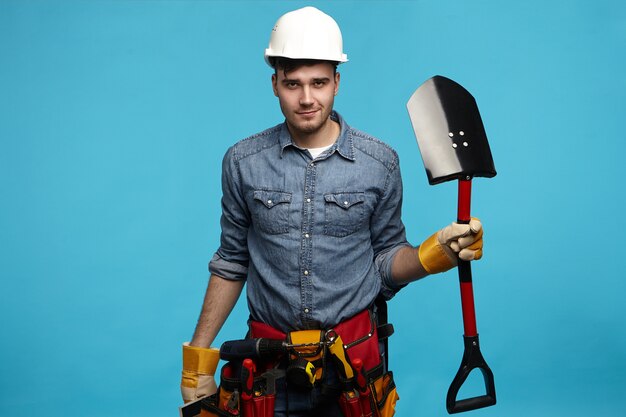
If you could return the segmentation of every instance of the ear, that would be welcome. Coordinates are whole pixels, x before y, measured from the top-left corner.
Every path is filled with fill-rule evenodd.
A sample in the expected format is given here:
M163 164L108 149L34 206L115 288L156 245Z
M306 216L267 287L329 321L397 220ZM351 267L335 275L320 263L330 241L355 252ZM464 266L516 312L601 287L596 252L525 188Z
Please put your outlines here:
M335 74L335 82L334 95L337 95L339 90L340 80L340 74L341 73L337 72Z
M275 96L278 97L277 82L277 78L276 74L272 74L271 80L272 84L272 88Z

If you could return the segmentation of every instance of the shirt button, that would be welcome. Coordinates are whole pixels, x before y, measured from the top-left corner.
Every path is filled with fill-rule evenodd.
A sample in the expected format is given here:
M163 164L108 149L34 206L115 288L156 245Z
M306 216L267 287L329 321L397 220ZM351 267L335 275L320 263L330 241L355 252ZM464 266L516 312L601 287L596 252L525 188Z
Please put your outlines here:
M306 309L305 307L304 312L308 314L310 311L307 307Z
M309 275L309 271L307 270L306 270L303 272L305 276L308 276Z
M272 200L267 200L267 203L271 205L272 204Z
M308 233L307 232L304 236L305 238L309 238L310 237Z
M344 205L348 206L347 205L349 204L348 201L344 201Z
M309 203L311 202L311 199L309 198L307 198L306 202Z

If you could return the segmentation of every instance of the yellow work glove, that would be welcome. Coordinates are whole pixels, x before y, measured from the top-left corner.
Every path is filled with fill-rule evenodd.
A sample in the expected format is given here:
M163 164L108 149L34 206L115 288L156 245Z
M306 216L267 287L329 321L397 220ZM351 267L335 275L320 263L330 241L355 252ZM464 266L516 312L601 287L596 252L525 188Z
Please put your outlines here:
M422 243L419 248L419 259L423 267L429 274L433 274L446 271L457 265L459 258L466 261L477 260L482 257L483 241L483 231L481 222L477 218L472 218L469 224L465 224L453 223L440 230L431 236Z
M214 378L215 373L219 359L219 350L214 348L205 348L190 346L189 343L183 343L183 366L181 384L181 391L183 399L185 403L196 400L203 397L211 395L218 391Z

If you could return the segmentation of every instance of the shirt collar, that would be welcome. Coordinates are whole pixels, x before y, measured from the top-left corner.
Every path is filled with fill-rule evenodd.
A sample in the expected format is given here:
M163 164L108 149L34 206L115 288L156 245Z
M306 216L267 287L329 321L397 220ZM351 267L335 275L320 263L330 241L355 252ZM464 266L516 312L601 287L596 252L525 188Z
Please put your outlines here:
M351 161L355 161L355 156L352 132L350 127L339 113L333 110L330 116L332 120L337 121L340 125L340 134L336 142L331 149L331 153L334 149L343 157ZM280 156L282 158L285 149L290 146L297 147L293 142L290 134L288 130L286 122L284 122L279 132Z

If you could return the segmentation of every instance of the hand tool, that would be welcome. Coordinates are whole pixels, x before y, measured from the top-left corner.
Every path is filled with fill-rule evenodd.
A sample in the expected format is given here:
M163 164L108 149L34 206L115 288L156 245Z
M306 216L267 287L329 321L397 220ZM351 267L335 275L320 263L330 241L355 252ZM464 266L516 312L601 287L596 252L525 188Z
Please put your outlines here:
M291 360L288 367L287 366L286 375L289 383L297 387L306 388L313 388L316 378L316 369L314 364L303 358L296 358Z
M329 350L333 358L334 358L339 371L345 380L350 380L354 377L354 373L352 368L349 363L345 353L343 342L341 336L337 335L334 331L328 331L326 335L326 339L329 343Z
M272 369L267 371L261 375L265 380L266 383L265 388L265 417L273 417L274 413L275 405L276 383L277 379L282 377L285 375L285 371L281 369Z
M425 82L416 90L407 103L407 107L425 167L429 183L433 185L452 180L459 179L457 217L459 223L470 223L471 181L473 177L494 177L496 173L486 134L475 99L464 87L445 77L435 76ZM475 314L471 268L470 263L459 259L458 265L464 326L464 340L465 350L460 367L447 393L446 406L448 413L456 413L494 405L496 401L493 373L487 365L480 351ZM459 389L473 369L478 369L482 372L486 390L486 395L460 400L456 399Z
M224 342L220 348L220 359L228 361L235 360L242 360L248 358L260 359L267 358L273 358L281 354L285 353L290 346L284 340L276 339L256 338L258 339L251 339L235 340Z
M245 417L254 417L254 412L253 402L252 400L254 393L254 378L255 366L253 360L248 358L243 360L241 371L241 381L242 385L241 402L241 414Z
M350 417L363 417L359 398L353 387L354 379L354 371L347 358L341 336L337 335L333 329L326 332L325 338L328 344L329 351L334 360L338 370L342 378L341 382L343 386L341 395L339 400L341 409L345 416Z
M224 342L220 348L220 359L228 361L233 360L241 360L246 358L259 359L269 359L274 358L278 355L286 353L289 349L311 347L317 347L330 344L324 341L320 342L292 344L280 339L254 338L256 339L249 339L235 340Z
M352 362L353 367L356 375L356 384L358 388L361 407L364 417L372 417L373 414L371 402L371 391L367 383L367 379L363 367L363 361L359 358L355 358Z
M240 414L239 410L240 400L240 395L237 389L235 389L230 396L228 400L228 401L225 402L224 407L225 411L229 414L233 416L237 416Z
M201 398L196 400L189 402L179 407L179 417L195 417L200 415L201 411L201 402L206 398Z

